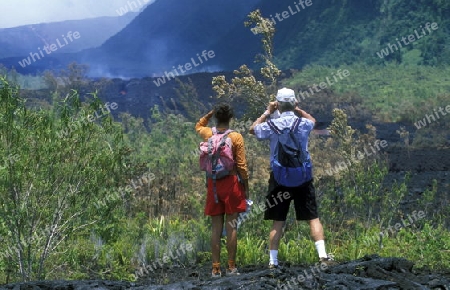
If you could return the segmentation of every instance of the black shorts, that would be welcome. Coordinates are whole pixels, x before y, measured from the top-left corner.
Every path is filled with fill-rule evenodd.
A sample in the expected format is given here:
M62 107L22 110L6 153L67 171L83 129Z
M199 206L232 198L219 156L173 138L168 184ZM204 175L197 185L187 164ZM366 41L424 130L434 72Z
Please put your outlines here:
M318 218L318 213L315 194L315 189L312 180L298 187L285 187L277 184L273 176L273 172L270 174L268 194L265 203L266 207L264 215L264 219L266 220L285 221L288 213L291 201L294 200L294 204L297 220L310 220Z

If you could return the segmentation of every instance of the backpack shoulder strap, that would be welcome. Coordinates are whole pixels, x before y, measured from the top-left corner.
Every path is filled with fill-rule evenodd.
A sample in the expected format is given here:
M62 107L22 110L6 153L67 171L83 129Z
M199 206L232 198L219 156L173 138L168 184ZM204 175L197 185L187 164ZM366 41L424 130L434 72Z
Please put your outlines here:
M212 137L217 134L217 130L216 127L213 127L211 128L213 136L209 137L207 143L208 141L208 154L211 158L212 154L213 145L212 142Z
M282 134L281 133L281 132L277 126L276 128L276 125L272 122L274 121L271 120L267 121L268 126L278 135Z
M291 132L295 133L298 129L299 126L301 122L301 118L297 118L293 123L291 128ZM309 161L306 158L307 154L306 153L302 148L299 141L300 150L301 154L300 156L302 163Z
M208 141L208 154L210 158L212 155L213 146L212 141L212 137L209 137L207 143Z
M227 130L223 133L223 136L221 140L220 146L221 146L225 145L226 141L226 140L228 136L231 132L235 132L233 130L229 129Z
M296 118L296 119L293 123L291 129L291 131L295 133L297 131L301 121L301 118Z
M223 133L225 137L226 136L230 133L235 131L231 129L228 129Z

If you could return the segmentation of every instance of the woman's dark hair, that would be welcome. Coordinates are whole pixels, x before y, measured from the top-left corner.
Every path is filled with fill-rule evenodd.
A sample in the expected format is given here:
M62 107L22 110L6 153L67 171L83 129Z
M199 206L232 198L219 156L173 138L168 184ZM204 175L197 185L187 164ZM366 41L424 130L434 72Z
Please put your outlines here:
M214 112L214 117L216 118L218 123L228 123L230 120L234 115L233 109L229 104L223 103L219 103L221 104L216 105L214 109L215 113Z

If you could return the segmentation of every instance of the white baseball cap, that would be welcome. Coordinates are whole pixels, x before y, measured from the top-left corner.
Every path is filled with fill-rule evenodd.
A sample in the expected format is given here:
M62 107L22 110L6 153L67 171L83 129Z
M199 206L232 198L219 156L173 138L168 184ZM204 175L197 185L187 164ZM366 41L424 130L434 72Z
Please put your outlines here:
M297 101L294 90L286 88L281 88L283 89L278 90L276 98L277 101L281 102L285 102L294 103Z

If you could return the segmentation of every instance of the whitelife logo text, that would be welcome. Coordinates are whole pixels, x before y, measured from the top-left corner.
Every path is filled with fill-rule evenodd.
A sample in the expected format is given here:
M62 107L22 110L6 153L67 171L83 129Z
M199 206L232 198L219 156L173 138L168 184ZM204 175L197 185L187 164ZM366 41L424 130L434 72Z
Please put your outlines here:
M166 81L170 81L171 79L175 79L175 75L178 76L181 74L184 74L194 68L215 57L215 54L213 50L208 51L204 50L201 55L197 53L197 61L193 56L190 60L192 61L182 65L178 65L178 67L173 66L173 70L170 72L165 71L163 76L154 81L153 81L157 87L161 86L161 85L166 83Z
M417 30L415 29L413 34L408 35L408 37L403 37L402 36L401 41L397 38L396 39L397 44L393 43L395 44L388 43L388 46L380 51L381 52L377 52L378 57L382 59L390 54L395 52L407 45L408 45L430 34L431 34L431 32L438 29L438 24L434 22L430 24L430 22L429 22L425 24L425 28L428 30L429 34L427 34L425 30L422 25L420 27L422 31L422 34L419 34Z
M46 55L50 55L53 52L68 45L81 37L80 32L76 31L72 33L72 31L68 31L67 35L62 35L62 40L61 42L59 38L55 40L56 44L55 43L49 44L45 43L47 44L42 48L38 47L38 52L30 52L30 56L29 56L21 61L18 62L21 67L24 68L29 65L30 65L38 60L45 57ZM45 52L47 54L44 54L44 50Z

